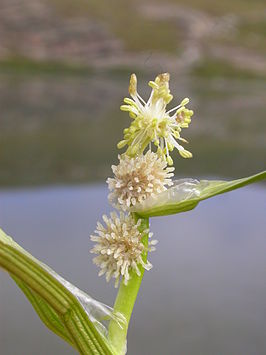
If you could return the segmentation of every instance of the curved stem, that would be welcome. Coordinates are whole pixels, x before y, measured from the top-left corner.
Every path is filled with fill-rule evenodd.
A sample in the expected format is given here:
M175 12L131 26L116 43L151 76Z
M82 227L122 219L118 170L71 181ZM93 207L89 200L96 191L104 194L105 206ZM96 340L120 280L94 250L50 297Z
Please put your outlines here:
M139 277L134 270L131 273L131 277L126 286L121 281L116 300L114 306L114 312L119 312L125 317L126 321L126 326L122 327L116 322L111 320L109 327L109 340L115 349L117 354L121 355L125 354L126 346L127 332L131 316L133 309L135 303L145 270L142 266L139 266L141 274ZM144 230L149 228L149 220L150 219L146 218L141 220L140 231L144 231ZM148 244L148 234L144 234L142 238L143 243L147 248ZM143 261L146 262L147 258L147 250L143 255ZM136 221L140 218L135 215L134 216Z

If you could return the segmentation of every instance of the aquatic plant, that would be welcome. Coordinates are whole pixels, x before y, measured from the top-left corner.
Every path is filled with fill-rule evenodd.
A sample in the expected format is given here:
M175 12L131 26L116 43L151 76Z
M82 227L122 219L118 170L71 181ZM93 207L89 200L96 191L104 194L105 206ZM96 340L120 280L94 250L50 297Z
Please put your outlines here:
M125 104L121 106L121 110L128 111L132 121L129 127L124 130L124 139L118 143L118 149L127 146L126 151L120 156L118 165L112 167L114 176L107 179L110 191L109 200L120 213L112 212L110 217L103 216L104 225L98 222L95 232L90 236L94 245L90 252L95 255L92 261L100 268L99 275L105 275L107 281L114 279L115 287L119 287L117 297L113 308L105 305L86 294L60 276L46 265L32 256L0 229L0 266L7 271L28 299L39 316L46 326L76 349L81 354L112 354L121 355L126 353L127 343L127 332L132 312L145 270L149 270L153 267L147 258L149 252L154 251L157 241L152 239L148 218L184 212L195 208L200 201L244 186L266 178L266 171L244 178L232 181L183 179L174 181L173 161L170 155L176 147L182 158L191 158L192 154L177 142L187 142L180 136L181 130L189 125L193 111L187 108L190 99L184 98L179 105L167 111L166 106L173 99L169 87L169 73L157 75L156 80L148 82L152 90L149 99L145 102L137 92L137 79L135 73L131 76L129 90L131 97L124 100Z

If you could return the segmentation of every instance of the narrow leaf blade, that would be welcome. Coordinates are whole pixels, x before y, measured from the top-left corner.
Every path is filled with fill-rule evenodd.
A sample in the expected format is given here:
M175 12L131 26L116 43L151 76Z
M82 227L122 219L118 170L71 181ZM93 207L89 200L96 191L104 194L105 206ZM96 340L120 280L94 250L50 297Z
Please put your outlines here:
M63 325L70 337L74 347L82 354L94 354L100 355L113 353L111 346L102 333L100 333L95 323L89 317L87 311L84 307L84 302L88 299L90 303L90 297L80 291L78 298L74 291L78 289L69 283L44 264L35 258L16 243L0 229L0 266L11 275L16 278L16 282L20 282L20 286L27 295L34 307L38 309L37 313L46 310L52 318L49 319L49 328L55 327L55 333L64 338L63 330L54 314L57 314L61 320ZM45 300L49 309L44 303L40 309L40 300ZM32 298L34 294L40 297L38 300Z
M73 347L75 347L71 339L69 334L59 316L47 302L39 296L27 286L24 282L20 281L17 277L10 275L17 285L21 290L24 294L33 307L36 312L42 321L49 329L71 345Z

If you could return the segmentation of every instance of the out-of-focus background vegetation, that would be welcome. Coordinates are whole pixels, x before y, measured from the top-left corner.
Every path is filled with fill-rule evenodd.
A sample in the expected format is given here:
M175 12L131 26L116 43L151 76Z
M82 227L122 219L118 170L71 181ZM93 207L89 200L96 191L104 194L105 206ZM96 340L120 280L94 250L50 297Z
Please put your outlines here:
M191 98L190 106L195 112L190 128L182 133L195 157L187 160L174 153L177 177L230 178L242 177L265 169L266 164L266 5L265 0L165 0L0 0L0 226L20 244L67 279L94 297L112 306L116 292L114 287L98 276L89 251L92 246L88 239L101 215L109 212L105 179L111 175L110 165L117 162L116 144L122 137L123 128L129 125L130 118L118 109L127 93L129 74L135 72L139 79L139 91L145 99L149 94L148 82L161 72L171 72L170 86L174 95L173 106L186 96ZM145 275L129 330L128 354L251 355L266 355L266 335L265 232L266 190L263 184L250 187L206 201L193 211L184 214L151 220L151 228L159 242L157 251L149 257L155 268ZM74 354L73 350L43 326L27 301L6 273L0 272L0 355L21 355Z
M136 72L139 78L139 90L145 98L149 93L145 83L160 72L169 71L172 77L171 86L177 104L184 96L189 96L195 113L190 129L183 134L190 142L189 147L194 154L193 162L180 159L176 160L178 174L233 176L245 175L264 168L266 157L265 82L266 76L266 25L264 0L227 0L216 2L205 0L134 1L80 0L1 0L0 9L0 97L1 107L0 130L0 186L87 182L106 178L110 171L110 161L114 161L117 153L114 145L122 136L122 128L130 124L126 113L119 112L119 106L127 93L128 79L131 72Z

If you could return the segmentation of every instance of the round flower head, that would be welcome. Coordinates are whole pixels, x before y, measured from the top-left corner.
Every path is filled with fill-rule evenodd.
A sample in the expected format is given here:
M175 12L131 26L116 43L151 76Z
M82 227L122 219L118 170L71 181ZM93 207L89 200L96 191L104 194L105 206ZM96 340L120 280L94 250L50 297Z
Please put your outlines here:
M139 277L141 273L139 267L140 265L147 270L150 270L152 266L148 261L144 263L142 256L145 251L154 251L154 245L158 242L154 240L150 242L148 247L145 247L141 240L143 232L144 235L150 231L145 230L141 233L139 229L141 221L140 220L136 223L131 216L120 213L120 219L114 211L109 219L104 214L103 219L106 225L105 227L100 223L98 222L95 232L97 236L91 234L91 240L96 243L90 253L99 254L93 260L94 263L101 268L99 276L105 274L107 282L113 277L115 280L115 287L117 287L121 276L125 285L130 278L130 271L135 271ZM152 233L149 233L149 237L151 237Z
M108 178L107 181L109 188L111 192L108 197L111 203L116 207L123 210L127 210L132 206L139 202L143 201L147 198L166 190L166 185L170 186L173 184L171 178L174 174L172 173L174 169L173 167L167 167L167 163L155 153L154 153L149 150L145 155L139 155L133 158L126 155L119 157L120 163L116 166L112 165L112 169L114 174L114 178Z
M126 154L132 156L142 153L148 145L152 142L157 146L157 153L163 157L171 166L173 163L169 153L176 147L183 158L189 158L193 155L177 142L177 140L185 142L187 141L179 136L182 128L187 128L190 122L193 111L185 107L189 102L188 98L183 99L181 103L177 106L166 112L166 107L173 97L170 93L169 86L170 75L166 72L157 76L155 81L150 81L149 85L152 89L151 95L146 103L137 92L137 79L135 74L132 74L130 79L129 92L132 99L128 98L124 99L125 105L121 105L121 110L128 111L130 116L133 120L129 128L124 129L124 139L118 143L118 149L128 145Z

